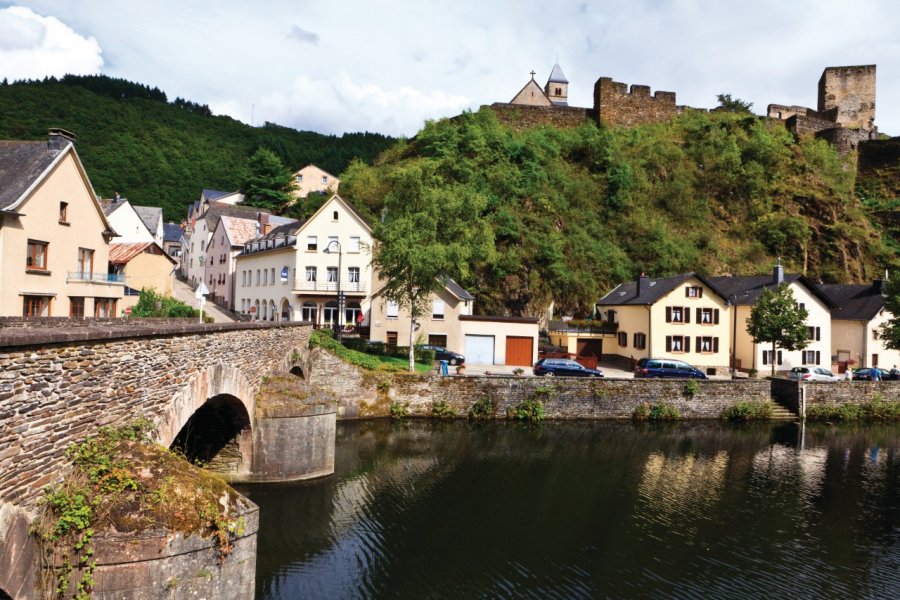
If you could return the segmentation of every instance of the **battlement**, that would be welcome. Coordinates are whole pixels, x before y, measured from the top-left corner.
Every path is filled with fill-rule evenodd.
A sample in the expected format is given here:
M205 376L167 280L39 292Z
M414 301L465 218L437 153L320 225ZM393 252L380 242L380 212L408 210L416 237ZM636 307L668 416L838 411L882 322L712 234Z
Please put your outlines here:
M628 126L666 121L677 115L676 96L675 92L658 91L652 95L650 86L633 84L629 88L627 84L614 81L608 77L602 77L597 80L594 90L594 109L599 120L609 125Z
M796 105L769 104L767 108L767 117L784 121L796 115L807 117L818 117L818 112L810 108Z
M876 90L876 65L862 65L858 66L826 67L818 83L818 112L826 114L842 127L874 130Z

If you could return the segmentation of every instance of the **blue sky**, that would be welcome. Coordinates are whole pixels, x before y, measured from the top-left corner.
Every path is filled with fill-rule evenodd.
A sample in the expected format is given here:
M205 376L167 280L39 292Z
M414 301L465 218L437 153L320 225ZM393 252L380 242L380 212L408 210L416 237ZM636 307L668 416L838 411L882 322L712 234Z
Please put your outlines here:
M590 107L593 84L601 76L677 93L678 104L711 108L722 91L754 103L753 111L762 114L769 103L816 105L817 82L825 66L878 64L877 126L885 133L900 135L900 11L892 0L819 1L607 0L602 2L445 0L431 2L310 0L238 1L158 0L151 2L38 0L0 1L0 76L12 79L74 73L101 73L157 86L173 98L178 96L209 105L213 111L258 125L265 121L327 133L370 130L395 135L413 135L426 119L445 117L495 101L508 101L524 84L533 68L542 84L557 58L570 82L570 104Z

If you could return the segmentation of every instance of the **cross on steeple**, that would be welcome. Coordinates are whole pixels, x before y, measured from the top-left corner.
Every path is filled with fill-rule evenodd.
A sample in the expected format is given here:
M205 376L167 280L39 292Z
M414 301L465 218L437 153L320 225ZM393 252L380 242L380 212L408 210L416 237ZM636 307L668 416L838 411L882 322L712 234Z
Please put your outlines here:
M530 73L530 74L532 78L533 80L536 73L533 69Z

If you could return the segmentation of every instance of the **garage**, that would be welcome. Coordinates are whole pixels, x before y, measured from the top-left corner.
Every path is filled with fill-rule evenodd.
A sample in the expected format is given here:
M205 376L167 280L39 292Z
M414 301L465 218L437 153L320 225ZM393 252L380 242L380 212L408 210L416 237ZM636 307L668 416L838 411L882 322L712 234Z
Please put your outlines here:
M533 350L533 337L507 336L506 341L505 364L513 366L532 366Z
M495 340L494 336L478 335L465 335L465 355L467 364L494 364L494 344Z

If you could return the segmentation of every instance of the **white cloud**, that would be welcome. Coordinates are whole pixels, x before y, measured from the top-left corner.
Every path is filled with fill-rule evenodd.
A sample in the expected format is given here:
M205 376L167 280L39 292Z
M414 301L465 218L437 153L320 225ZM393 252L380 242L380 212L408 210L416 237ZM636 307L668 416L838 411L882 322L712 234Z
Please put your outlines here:
M319 42L319 35L314 32L306 30L295 24L291 28L288 34L288 37L305 43L309 43L317 46Z
M0 10L0 76L12 80L30 78L41 78L48 75L59 76L69 73L78 74L98 73L103 64L102 52L96 38L82 36L55 17L42 17L26 7L11 6Z

